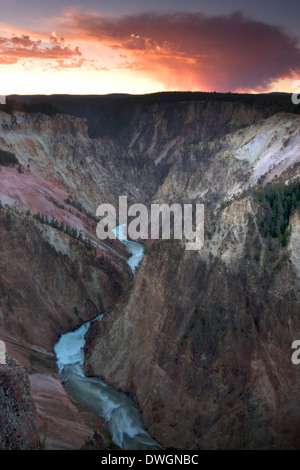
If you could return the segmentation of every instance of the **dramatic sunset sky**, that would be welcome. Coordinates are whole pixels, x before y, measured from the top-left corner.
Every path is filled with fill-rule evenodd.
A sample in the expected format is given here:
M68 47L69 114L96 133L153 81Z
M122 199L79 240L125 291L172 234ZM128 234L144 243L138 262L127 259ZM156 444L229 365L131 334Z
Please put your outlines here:
M0 96L14 93L23 94L59 93L82 94L131 93L137 94L168 90L261 92L280 91L294 92L294 82L300 79L300 0L209 0L154 0L150 2L143 0L0 0Z

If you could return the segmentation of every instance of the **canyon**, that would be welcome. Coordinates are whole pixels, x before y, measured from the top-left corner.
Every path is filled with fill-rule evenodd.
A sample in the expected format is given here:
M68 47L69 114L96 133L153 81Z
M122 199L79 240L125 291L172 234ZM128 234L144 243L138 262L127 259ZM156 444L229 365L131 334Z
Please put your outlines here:
M57 366L53 347L62 335L103 314L103 320L90 323L84 347L85 376L103 378L107 384L132 395L139 408L147 431L164 448L186 449L299 449L299 402L300 368L291 361L293 340L300 339L300 179L300 116L288 97L183 93L170 93L141 96L73 97L11 97L7 106L0 105L0 301L0 339L5 341L9 354L21 364L29 378L41 441L47 449L75 449L86 446L104 448L113 448L105 421L77 403L65 390ZM117 207L119 196L127 196L129 203L204 204L204 245L201 250L187 251L184 240L139 240L145 247L144 257L134 272L130 269L126 247L118 240L98 240L96 209L103 202ZM29 439L36 445L36 426Z

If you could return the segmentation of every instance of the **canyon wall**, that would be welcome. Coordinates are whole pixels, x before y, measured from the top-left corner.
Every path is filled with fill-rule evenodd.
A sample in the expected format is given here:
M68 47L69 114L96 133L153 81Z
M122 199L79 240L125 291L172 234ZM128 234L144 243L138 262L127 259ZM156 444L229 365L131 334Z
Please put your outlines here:
M91 326L86 343L86 374L102 376L107 382L133 394L142 411L143 419L149 431L163 446L184 449L243 449L300 448L298 432L300 421L298 396L300 371L291 361L292 342L300 336L299 312L300 308L299 249L297 242L299 234L299 117L281 113L256 121L251 113L250 125L244 124L240 129L220 125L220 121L227 118L220 107L220 115L216 116L218 134L202 131L213 121L209 115L198 114L197 126L202 118L204 122L194 142L176 147L176 151L165 157L170 163L168 174L153 199L157 202L203 203L205 207L205 246L197 252L187 252L183 243L159 240L148 247L144 258L135 276L133 290L102 322ZM291 200L295 191L297 201L287 216L280 207ZM278 213L273 202L280 199ZM285 188L291 188L286 195Z
M60 335L103 312L103 322L93 322L87 334L85 352L86 374L100 376L108 383L133 394L150 434L163 446L183 449L250 448L299 448L299 368L291 362L291 343L300 337L299 310L300 304L299 202L300 118L295 114L278 112L278 107L259 102L257 97L235 101L229 97L187 99L169 96L165 101L158 97L116 99L102 108L81 108L84 119L63 113L0 112L0 150L12 164L0 164L0 335L14 348L32 375L40 418L44 422L37 373L46 375L49 384L58 378L54 362L53 347ZM205 207L205 243L200 251L186 251L184 241L148 241L144 258L133 276L126 262L128 255L120 241L99 241L96 236L96 208L102 201L117 205L119 196L128 196L130 203L202 203Z
M37 420L37 412L31 394L29 378L22 366L9 355L6 354L6 364L0 364L0 450L40 450L40 438Z

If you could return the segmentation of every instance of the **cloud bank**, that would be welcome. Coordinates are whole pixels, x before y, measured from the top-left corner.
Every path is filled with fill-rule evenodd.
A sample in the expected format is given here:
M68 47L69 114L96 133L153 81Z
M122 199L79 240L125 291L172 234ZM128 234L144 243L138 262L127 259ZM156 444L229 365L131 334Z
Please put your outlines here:
M263 89L276 80L287 78L300 71L300 57L299 38L294 37L279 27L246 18L240 12L228 15L209 17L199 13L149 14L129 15L118 17L108 17L95 13L91 14L78 11L67 12L65 17L59 19L59 27L79 40L98 42L120 53L120 57L126 57L118 66L144 74L162 83L169 89L194 89L224 91L255 90Z
M120 77L146 78L149 83L158 83L161 89L178 90L227 91L268 91L276 81L295 80L300 77L300 53L299 38L291 35L280 27L250 19L238 12L227 15L215 16L207 16L201 13L168 13L164 14L150 13L113 17L100 14L74 10L65 12L63 17L49 18L41 23L41 29L47 28L48 32L34 31L22 31L18 35L7 33L7 37L0 37L0 66L13 66L20 63L24 68L42 67L43 71L52 70L83 69L83 71L103 71L120 72ZM49 30L60 31L50 35ZM66 42L66 37L73 45Z
M53 64L58 64L59 67L70 67L70 63L75 67L79 67L83 64L84 60L78 46L71 48L71 46L65 43L65 39L62 37L58 37L55 32L50 35L48 42L44 42L40 39L32 40L29 36L24 34L20 36L12 35L10 38L0 37L0 65L11 65L24 61L28 62L34 59L44 60L45 59L54 61Z

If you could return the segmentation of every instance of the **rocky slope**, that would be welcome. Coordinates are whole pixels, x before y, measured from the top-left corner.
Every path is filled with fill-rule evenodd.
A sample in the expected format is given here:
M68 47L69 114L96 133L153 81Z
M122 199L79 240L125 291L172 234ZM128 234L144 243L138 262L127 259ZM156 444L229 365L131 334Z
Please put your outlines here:
M199 252L187 252L177 243L158 241L149 248L137 273L131 294L98 325L91 325L86 345L86 373L92 375L97 374L111 384L132 392L143 413L144 421L150 432L163 446L187 449L300 448L298 432L300 421L298 397L300 371L291 361L291 344L300 334L299 312L300 306L299 251L297 240L299 232L297 205L292 210L288 225L289 236L285 231L272 232L272 210L248 189L258 182L262 192L273 191L275 200L280 183L296 181L299 174L300 118L289 114L278 114L217 138L210 134L206 143L199 132L199 142L177 148L177 154L169 156L170 171L153 199L157 202L201 202L205 204L205 245ZM283 223L281 208L276 216L276 224ZM294 188L299 203L299 183ZM266 182L272 182L271 190Z
M84 321L90 320L106 309L111 307L126 286L131 275L123 259L115 260L98 249L86 249L84 243L50 225L42 223L31 215L24 215L8 208L1 208L0 213L1 241L0 274L1 297L0 302L1 333L30 347L41 348L52 353L54 345L62 333L75 328Z
M104 201L108 202L105 182L107 178L112 202L118 187L116 181L110 182L107 172L97 160L100 144L91 141L86 134L86 123L82 120L65 116L28 115L23 113L10 114L2 112L0 116L0 160L7 164L0 166L0 335L11 349L12 355L18 358L30 374L45 374L42 397L39 389L41 381L34 380L33 394L38 410L38 421L41 426L48 425L46 444L52 449L55 442L58 448L78 448L85 444L86 435L91 437L100 424L90 415L86 415L85 422L68 398L52 385L58 378L53 349L61 334L74 329L112 306L127 288L132 276L130 269L126 262L128 254L119 241L103 242L97 239L95 214L97 205ZM61 413L59 427L53 418L59 408ZM18 164L9 164L9 160L17 160ZM95 424L95 429L88 426L89 421ZM42 441L44 433L43 427L40 431ZM122 186L121 176L117 182ZM69 437L64 437L67 431Z
M245 245L235 246L236 232L242 237L248 229L247 222L241 218L252 203L247 201L227 211L228 219L239 217L240 225L226 225L226 238L218 256L184 253L179 258L172 246L148 251L136 276L133 291L128 300L106 318L103 323L93 326L90 330L87 343L86 370L89 375L100 374L106 381L123 389L132 391L143 412L143 418L151 433L165 446L185 449L214 448L299 448L299 369L291 363L291 343L299 334L299 319L300 283L291 260L281 261L279 255L267 271L254 260L247 261ZM299 258L293 250L292 259L296 257L299 267Z
M30 385L29 378L22 366L9 355L6 354L6 364L0 364L0 450L38 450L40 447L40 439L36 409L30 393Z

